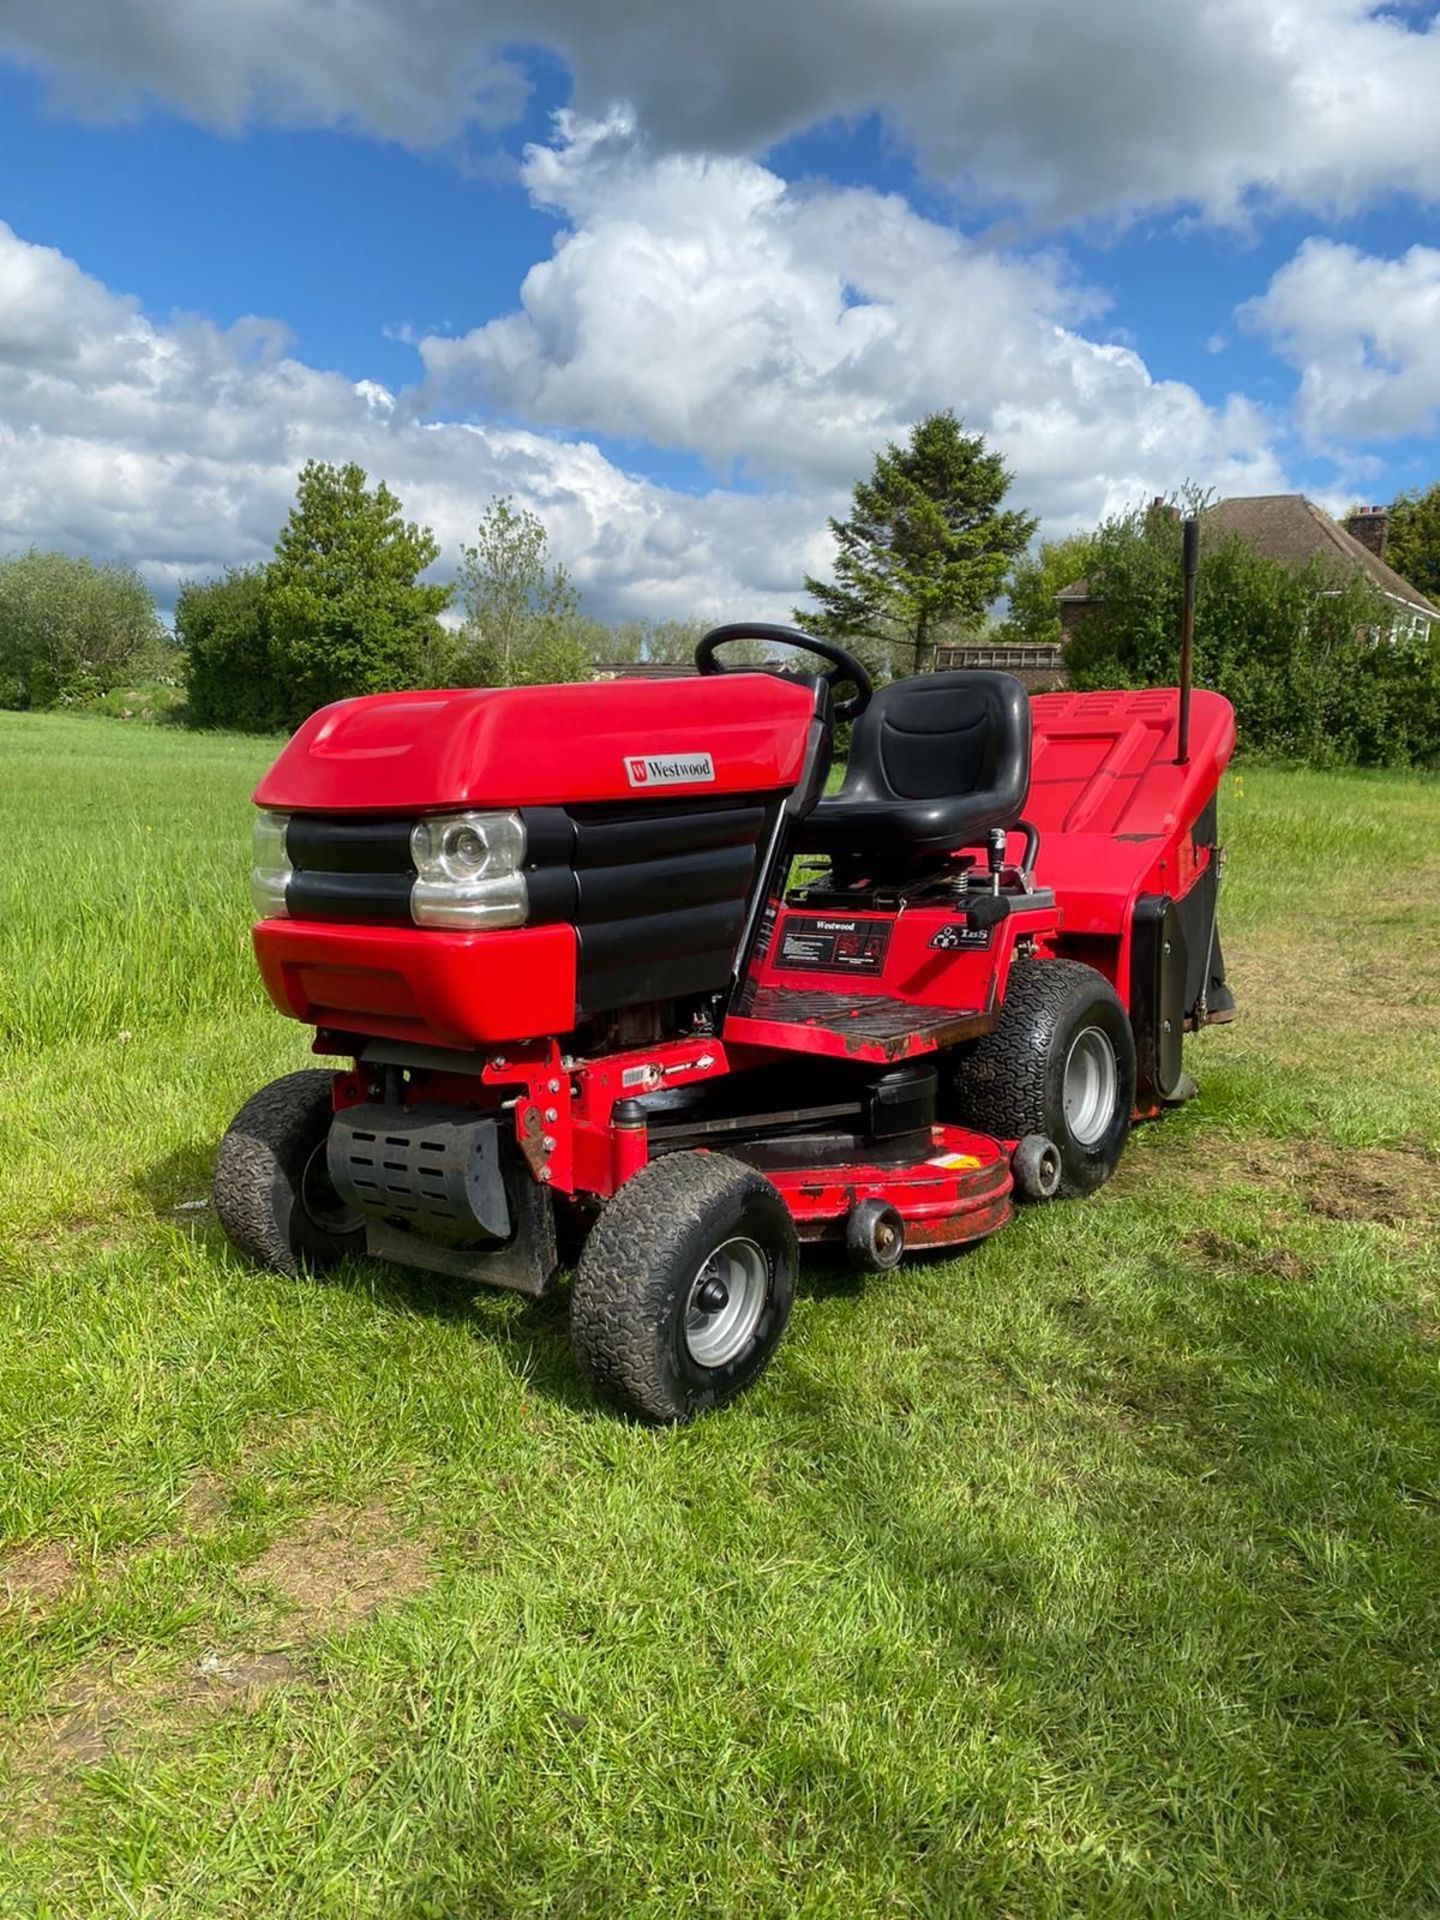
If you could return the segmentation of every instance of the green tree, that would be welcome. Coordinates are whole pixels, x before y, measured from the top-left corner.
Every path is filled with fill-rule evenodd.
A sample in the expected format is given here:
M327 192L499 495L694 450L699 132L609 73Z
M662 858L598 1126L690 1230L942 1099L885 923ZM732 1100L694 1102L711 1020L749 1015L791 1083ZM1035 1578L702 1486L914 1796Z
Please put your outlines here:
M999 633L1000 639L1038 643L1059 644L1063 634L1056 597L1063 588L1087 576L1091 562L1092 536L1079 534L1062 540L1041 542L1037 552L1023 554L1014 564L1008 587L1009 611Z
M589 678L597 653L605 651L607 630L583 619L576 591L564 566L549 563L547 531L538 516L505 497L494 499L479 522L475 544L461 547L459 590L465 618L453 655L453 665L463 679L481 685L543 684Z
M1401 494L1390 506L1388 536L1385 558L1405 579L1430 601L1440 605L1440 480L1425 490Z
M172 655L149 592L136 572L116 566L96 566L87 559L33 549L0 562L0 707L41 708L95 699L134 679L163 673Z
M418 577L440 554L433 532L404 519L400 502L382 481L371 489L361 468L352 462L342 467L310 461L299 474L297 497L265 574L263 602L272 669L282 683L278 691L285 726L294 726L318 707L344 697L434 683L447 643L438 617L453 596L450 586L424 583Z
M1296 569L1262 554L1238 536L1206 538L1202 514L1202 557L1196 592L1196 679L1232 700L1243 747L1316 764L1430 764L1440 757L1440 635L1417 638L1395 626L1392 607L1359 573L1341 572L1320 558ZM1077 689L1175 684L1181 604L1181 511L1175 503L1114 517L1093 537L1086 575L1095 603L1067 646L1067 676Z
M698 642L716 622L701 620L676 620L656 621L629 619L598 630L594 644L597 662L691 665Z
M861 641L902 658L915 673L927 669L942 629L975 624L1001 591L1011 565L1030 540L1037 523L1029 514L1001 508L1012 477L1001 456L987 449L982 434L966 434L953 411L930 414L915 425L904 448L891 443L876 459L871 477L855 484L849 517L829 522L837 547L833 583L806 577L806 590L819 606L796 611L797 622L808 632L848 644Z
M265 567L233 568L217 581L185 583L178 596L175 619L177 637L185 650L187 689L187 720L192 726L227 728L257 732L279 731L291 723L289 697L272 652L266 598Z

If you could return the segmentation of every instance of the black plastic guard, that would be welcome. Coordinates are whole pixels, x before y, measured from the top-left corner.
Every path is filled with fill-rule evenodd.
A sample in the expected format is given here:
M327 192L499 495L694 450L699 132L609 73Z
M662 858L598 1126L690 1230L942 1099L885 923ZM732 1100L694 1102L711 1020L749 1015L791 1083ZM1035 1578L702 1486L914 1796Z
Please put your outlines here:
M513 1226L500 1157L498 1120L455 1108L366 1104L342 1109L333 1119L327 1146L327 1166L332 1184L344 1200L367 1217L418 1230L444 1244L504 1241Z
M1169 1100L1179 1088L1183 1067L1183 1036L1186 1011L1188 947L1179 912L1171 895L1142 895L1136 904L1132 930L1130 994L1130 1015L1136 1042L1138 1091L1142 1104L1147 1097Z
M537 1185L525 1171L517 1171L514 1183L514 1229L508 1241L488 1248L460 1248L438 1244L414 1231L371 1218L367 1223L367 1252L378 1258L475 1283L541 1298L551 1289L559 1270L553 1196L549 1189Z
M365 1217L367 1252L395 1263L536 1296L547 1293L558 1271L554 1202L550 1190L535 1181L520 1157L502 1119L453 1107L366 1104L340 1110L333 1120L327 1148L327 1166L336 1191Z

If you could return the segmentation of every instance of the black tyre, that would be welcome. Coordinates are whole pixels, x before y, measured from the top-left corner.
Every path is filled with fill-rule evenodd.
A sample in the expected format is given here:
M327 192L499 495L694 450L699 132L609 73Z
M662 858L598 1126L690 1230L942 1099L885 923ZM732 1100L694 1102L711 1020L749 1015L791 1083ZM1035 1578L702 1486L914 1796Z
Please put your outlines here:
M589 1236L576 1271L570 1309L571 1341L579 1366L593 1384L635 1414L659 1422L684 1422L729 1400L754 1383L778 1345L792 1306L797 1264L796 1234L788 1209L772 1185L759 1173L723 1155L684 1151L659 1160L632 1177L608 1204Z
M847 1257L852 1267L861 1272L876 1273L888 1271L898 1265L904 1253L905 1233L903 1218L894 1207L878 1199L872 1198L856 1204L847 1217L845 1231Z
M1023 1141L1029 1135L1045 1135L1058 1148L1061 1168L1055 1197L1076 1197L1098 1188L1114 1172L1128 1137L1135 1096L1135 1044L1128 1016L1110 983L1092 968L1073 960L1016 960L1011 969L1000 1022L992 1032L955 1054L949 1070L948 1109L958 1122L997 1137Z
M1032 1134L1020 1138L1012 1155L1011 1168L1016 1192L1029 1199L1042 1200L1054 1198L1058 1193L1063 1169L1058 1147L1044 1135Z
M212 1188L218 1218L234 1246L257 1264L284 1273L324 1269L349 1254L364 1252L364 1220L347 1208L330 1183L324 1156L332 1116L331 1073L306 1069L282 1078L256 1092L241 1108L221 1142Z

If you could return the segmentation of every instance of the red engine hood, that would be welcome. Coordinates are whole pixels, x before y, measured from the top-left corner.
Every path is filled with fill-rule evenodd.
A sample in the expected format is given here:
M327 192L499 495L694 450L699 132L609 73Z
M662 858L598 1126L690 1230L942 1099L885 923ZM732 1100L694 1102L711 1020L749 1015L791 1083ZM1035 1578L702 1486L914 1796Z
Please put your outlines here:
M813 699L808 688L764 673L744 673L691 679L604 682L499 690L416 691L355 698L319 710L300 727L254 792L256 804L284 811L406 812L436 807L541 805L617 799L672 798L787 789L799 780Z

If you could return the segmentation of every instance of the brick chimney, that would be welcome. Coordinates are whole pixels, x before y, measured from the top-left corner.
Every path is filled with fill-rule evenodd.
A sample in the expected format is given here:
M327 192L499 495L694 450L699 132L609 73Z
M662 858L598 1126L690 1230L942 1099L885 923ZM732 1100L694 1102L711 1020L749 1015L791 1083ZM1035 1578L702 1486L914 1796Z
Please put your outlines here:
M1384 559L1388 533L1388 510L1381 505L1353 512L1344 523L1347 531L1378 558Z

